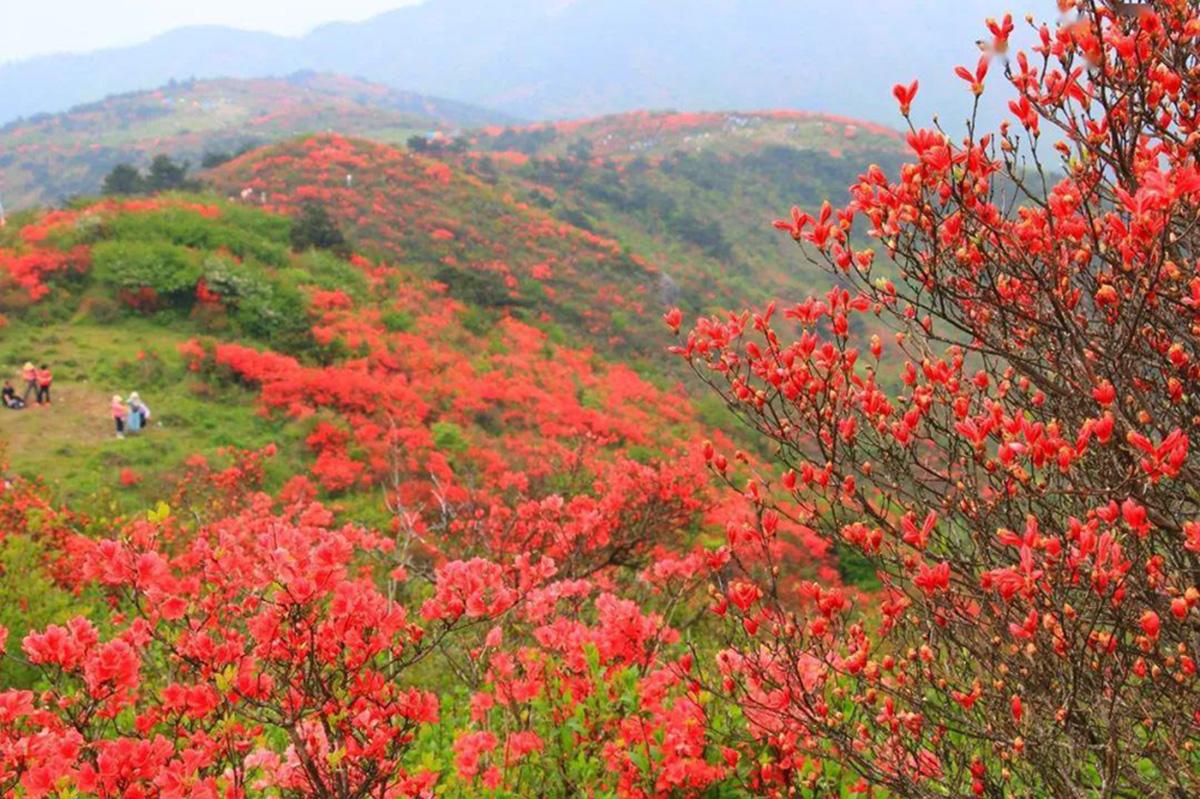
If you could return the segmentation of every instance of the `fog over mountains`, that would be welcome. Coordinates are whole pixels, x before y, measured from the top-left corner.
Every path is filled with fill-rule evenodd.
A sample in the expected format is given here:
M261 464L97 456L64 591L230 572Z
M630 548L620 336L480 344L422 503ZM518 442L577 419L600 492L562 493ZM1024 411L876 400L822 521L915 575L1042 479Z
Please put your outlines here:
M135 46L78 54L47 56L0 66L0 123L23 116L56 111L114 93L155 87L172 79L282 75L307 69L344 73L405 89L474 103L528 119L578 117L640 108L715 109L786 107L837 113L894 124L898 122L889 88L899 80L922 79L922 92L915 111L938 109L948 122L969 112L969 95L952 72L954 64L973 63L978 54L970 43L983 33L983 18L1006 10L999 0L644 0L428 0L360 22L325 25L298 39L219 27L184 27ZM1053 2L1035 9L1041 16L1053 15Z

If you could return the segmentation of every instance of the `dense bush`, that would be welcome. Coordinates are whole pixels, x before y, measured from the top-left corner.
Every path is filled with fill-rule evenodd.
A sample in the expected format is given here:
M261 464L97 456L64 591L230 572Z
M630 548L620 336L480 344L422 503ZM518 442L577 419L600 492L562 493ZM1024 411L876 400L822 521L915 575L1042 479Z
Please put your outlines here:
M85 314L96 321L114 322L126 307L149 313L169 309L190 313L191 322L207 332L233 330L293 353L314 348L307 295L311 290L342 291L361 298L368 283L361 269L327 252L290 253L290 220L254 209L198 202L184 194L150 199L77 204L69 209L48 213L20 229L21 246L10 253L0 247L0 287L11 287L11 301L0 299L11 311L66 314L79 297ZM56 302L31 302L52 296Z
M251 258L273 266L282 266L288 263L287 239L288 231L287 221L264 214L248 214L242 209L223 210L218 214L205 214L192 209L169 207L150 213L120 215L109 223L108 235L124 240L147 241L161 241L201 250L227 250L239 258Z
M297 285L310 284L329 291L343 291L354 297L363 298L367 291L368 282L361 269L329 252L318 250L310 250L300 254L294 262L295 267L281 271L282 277Z
M154 157L149 166L144 172L127 163L118 164L105 177L102 184L102 193L106 195L123 195L127 196L172 191L197 191L200 187L200 182L188 176L189 166L186 162L178 162L163 153Z
M472 305L482 308L494 308L530 305L529 299L516 296L506 283L502 275L481 270L475 271L445 265L436 272L435 277L437 281L446 285L452 295Z
M294 250L302 251L311 249L328 250L344 257L348 257L350 250L347 240L336 222L325 207L315 202L306 202L301 208L299 213L293 221L291 231L291 243Z
M272 278L262 267L244 263L236 263L219 256L210 256L203 262L203 279L206 290L215 293L223 304L230 308L241 329L250 335L286 350L292 350L311 337L306 300L296 287Z
M150 242L114 240L99 243L92 250L93 275L103 284L133 292L148 288L162 298L177 304L188 303L203 272L199 254L184 246L167 242Z

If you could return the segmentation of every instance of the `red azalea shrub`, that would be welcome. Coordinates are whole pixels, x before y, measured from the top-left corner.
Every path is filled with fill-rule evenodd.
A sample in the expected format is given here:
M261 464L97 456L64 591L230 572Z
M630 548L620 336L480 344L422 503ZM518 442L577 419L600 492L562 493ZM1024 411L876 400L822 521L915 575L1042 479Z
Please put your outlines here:
M917 160L892 179L872 167L851 190L850 204L777 222L845 286L781 310L800 337L786 334L771 311L700 320L679 351L737 412L779 448L778 473L756 475L759 514L785 514L862 553L877 569L884 588L875 603L856 610L847 594L815 585L794 594L751 566L717 603L737 621L712 684L738 702L763 750L767 793L829 790L845 770L901 796L1191 796L1200 791L1200 682L1196 674L1200 536L1189 441L1196 428L1199 275L1195 256L1200 203L1196 50L1200 19L1191 3L1108 4L1083 0L1067 24L1039 27L1032 53L1015 53L1002 70L1018 94L1010 107L1018 120L989 135L975 127L959 142L937 130L913 128L907 138ZM856 320L877 314L895 325L895 340L857 341ZM989 24L988 48L1004 54L1013 24L1009 18ZM959 74L978 97L988 80L988 57ZM856 241L860 233L876 240L896 271ZM907 118L917 86L895 91ZM882 375L890 360L902 365L898 383ZM765 498L778 487L792 494L784 504ZM1052 136L1061 140L1036 151L1027 146Z
M574 574L618 566L639 567L657 547L686 547L689 537L679 533L700 523L720 528L744 518L741 500L712 491L699 446L681 441L703 429L673 393L660 391L622 365L598 367L589 351L550 346L544 333L510 318L497 323L503 346L486 349L454 323L457 305L447 298L423 294L400 303L412 319L411 329L389 330L379 312L342 300L324 304L313 326L316 339L363 355L323 365L306 364L295 358L238 344L186 342L181 348L192 370L220 374L259 387L264 410L314 422L306 443L316 457L311 472L325 490L335 493L381 485L395 519L395 531L426 556L440 559L443 548L505 560L520 552L537 551L558 560L563 571ZM785 525L776 553L792 572L818 569L825 578L838 579L825 562L827 545L801 525Z
M331 528L332 515L317 504L300 504L276 510L268 496L249 496L244 512L185 532L174 517L131 523L120 538L78 541L82 582L95 582L109 592L118 612L113 633L103 636L83 618L28 635L21 646L28 660L42 670L47 688L39 693L11 689L0 695L0 775L6 794L18 788L33 798L67 787L99 796L240 796L272 788L305 796L414 795L426 791L434 775L406 771L398 762L420 726L438 720L438 700L432 693L403 685L397 678L443 639L459 619L435 597L425 602L423 627L370 579L364 556L386 556L392 542L354 527ZM505 575L499 571L466 591L466 602L474 602L475 593L494 590Z
M25 252L14 252L0 249L0 272L15 284L26 290L31 301L36 301L41 299L51 291L45 280L58 274L74 272L79 273L86 271L90 264L90 254L87 246L79 245L66 252L50 249L35 248Z
M634 597L616 572L594 572L588 580L560 574L553 558L523 553L506 565L482 559L447 559L422 578L405 567L394 539L357 527L335 525L330 510L312 501L312 487L293 481L276 500L254 490L266 453L243 453L224 469L197 462L168 507L122 523L111 537L71 535L59 543L75 566L61 578L79 591L101 591L113 611L103 626L81 616L31 632L19 643L23 657L42 674L37 692L17 687L0 691L0 788L7 794L42 798L67 791L103 797L254 796L431 796L438 781L475 783L520 795L537 784L553 785L552 763L568 763L561 791L583 779L623 797L698 796L729 773L739 759L713 739L699 685L686 677L692 660L666 616L646 606L684 607L722 560L698 555L658 567L644 578L654 591ZM445 676L420 665L436 658L475 690L468 726L455 733L453 772L432 771L420 750L424 730L443 722L439 696L456 697ZM6 492L11 521L27 534L35 525L22 487ZM574 733L562 737L556 728L570 718Z

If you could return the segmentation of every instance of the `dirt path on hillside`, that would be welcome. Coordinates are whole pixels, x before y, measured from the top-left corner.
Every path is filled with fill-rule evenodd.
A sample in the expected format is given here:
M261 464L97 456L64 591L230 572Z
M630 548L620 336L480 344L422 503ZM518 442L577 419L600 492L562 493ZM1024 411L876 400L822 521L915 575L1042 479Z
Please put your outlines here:
M53 453L61 448L81 444L95 444L113 435L109 411L110 396L88 384L55 383L52 389L53 404L42 407L32 404L20 412L0 408L0 438L4 443L8 459L14 464L39 458L29 456ZM18 392L23 391L23 386L18 386Z

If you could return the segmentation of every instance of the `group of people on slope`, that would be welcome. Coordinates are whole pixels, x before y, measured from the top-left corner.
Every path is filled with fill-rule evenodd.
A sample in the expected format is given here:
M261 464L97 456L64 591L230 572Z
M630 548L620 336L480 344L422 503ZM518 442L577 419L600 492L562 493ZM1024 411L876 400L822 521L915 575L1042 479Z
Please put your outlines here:
M21 369L21 379L24 384L24 392L19 394L11 380L5 380L0 395L4 407L11 410L21 410L30 406L31 398L39 407L51 405L51 389L53 382L53 373L45 363L39 368L29 361ZM139 432L147 426L151 417L151 410L135 390L125 400L119 395L112 396L111 411L117 438L124 438L126 433Z
M4 407L10 410L21 410L28 407L32 398L38 406L51 405L51 389L54 375L46 363L37 368L32 362L26 362L21 371L21 380L24 384L24 391L20 396L10 380L5 380L0 396L3 402Z
M124 438L126 433L138 433L146 427L151 417L151 413L149 407L140 397L137 391L133 391L126 400L119 395L112 396L111 411L117 438Z

